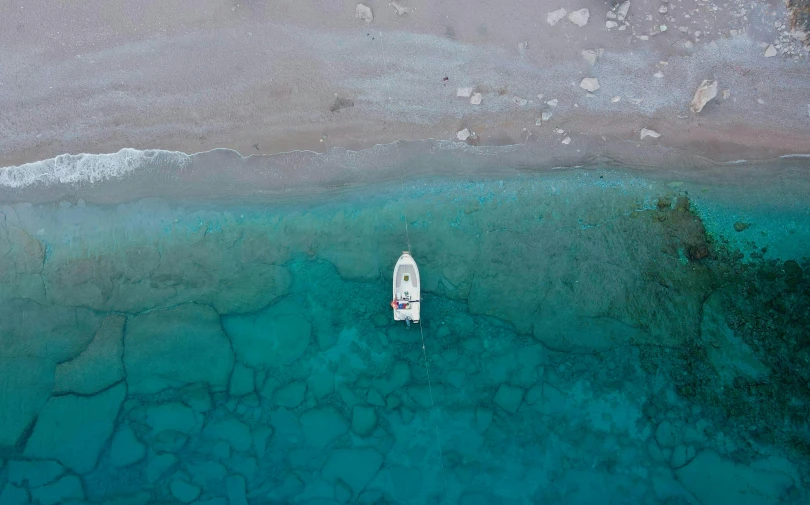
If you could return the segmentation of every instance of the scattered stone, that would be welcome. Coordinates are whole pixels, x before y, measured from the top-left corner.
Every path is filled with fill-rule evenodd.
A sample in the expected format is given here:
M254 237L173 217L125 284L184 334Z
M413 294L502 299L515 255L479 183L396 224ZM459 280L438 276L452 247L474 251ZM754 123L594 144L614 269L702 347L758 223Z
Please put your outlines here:
M606 17L609 19L617 19L617 17L616 13L611 10L606 12Z
M176 456L172 454L159 454L150 459L146 471L147 482L152 483L156 482L161 479L179 462Z
M68 475L63 477L54 483L33 489L31 493L33 500L41 505L55 505L67 502L73 500L83 501L85 496L83 490L81 481L76 475Z
M561 135L565 133L565 131L564 130L560 128L556 128L555 131L556 134Z
M576 25L580 27L584 27L587 23L589 19L589 11L587 8L583 8L576 11L571 12L568 17L571 22Z
M237 419L233 418L211 420L205 427L201 433L206 437L213 440L223 440L228 442L235 450L244 452L249 450L253 445L253 437L249 427Z
M200 487L179 479L174 479L170 485L170 489L173 496L183 503L189 503L195 500L200 495L201 491Z
M461 87L457 88L457 97L469 98L471 97L473 92L473 88L471 87Z
M292 409L298 406L303 402L307 388L306 382L301 381L294 381L276 390L273 397L274 403L279 406Z
M521 53L525 52L528 47L528 41L523 41L518 44L518 48Z
M327 482L333 483L340 479L350 487L355 495L359 494L377 473L383 463L383 456L374 448L364 448L337 449L330 456L323 468L322 475Z
M248 505L246 493L246 485L245 478L240 475L232 475L225 478L226 490L226 494L230 505Z
M104 319L101 326L89 346L75 359L59 364L55 369L54 394L70 393L93 394L120 381L124 378L123 357L123 330L126 317L119 315L111 315Z
M567 12L565 8L560 8L560 9L547 13L547 23L554 26L566 16Z
M597 78L593 78L587 77L589 78L583 78L580 84L581 88L589 92L593 92L599 89L600 87L599 83Z
M605 25L607 29L611 29L615 28L619 26L617 22L611 20L607 20L609 21L606 21Z
M549 111L542 111L541 113L541 117L536 119L536 121L535 125L537 126L541 126L545 123L549 121L553 115L553 113Z
M668 29L667 25L663 24L662 23L659 27L659 31L662 32L666 32Z
M594 66L598 60L602 53L602 49L596 50L591 49L587 50L581 50L581 54L584 60L589 63L590 66Z
M659 71L654 74L654 76L655 78L662 79L664 76L663 72Z
M621 97L619 96L615 96L611 99L611 103L617 103L621 101Z
M750 225L746 223L740 221L736 221L733 226L735 231L740 232L741 232L747 229Z
M640 139L642 140L647 137L656 138L660 138L661 134L653 130L645 128L642 128L640 132Z
M371 8L363 4L358 4L356 7L356 17L367 23L371 23L373 20L373 14Z
M466 128L464 128L464 129L457 132L457 139L461 141L466 141L470 136L470 131Z
M766 49L764 53L764 56L769 58L772 57L776 56L778 53L777 49L771 43Z
M696 91L694 96L690 105L690 110L694 113L699 113L709 101L716 97L718 88L717 81L711 80L704 80Z
M395 10L396 14L401 16L406 14L411 11L407 8L401 5L397 2L393 0L390 4Z
M336 96L335 100L330 108L330 112L336 112L340 110L345 108L349 108L354 106L353 100L346 98Z
M64 467L56 461L40 460L33 461L19 460L12 460L8 462L8 479L12 484L32 488L38 487L52 482L64 473Z
M661 14L666 14L668 11L668 9L666 5L663 5L659 7L658 12Z
M362 436L366 436L371 434L375 428L377 423L377 416L374 408L360 405L355 405L352 412L352 430L356 433Z
M569 145L571 143L571 139L570 137L566 137L562 140L562 144L567 145Z
M729 98L730 96L730 90L726 89L722 91L722 99L725 100Z
M546 102L550 107L556 107L558 104L558 99L553 99Z
M222 329L219 314L211 307L188 303L172 309L152 311L139 315L129 317L126 330L124 360L129 394L153 394L171 387L179 387L198 382L208 383L214 390L223 391L227 386L234 360L230 344Z
M348 432L349 428L344 418L332 407L327 406L311 409L306 411L301 414L300 419L305 439L311 446L322 449L337 438Z
M70 395L51 397L40 413L31 436L25 446L24 455L30 458L55 459L68 468L78 473L87 473L95 468L101 450L112 434L115 420L126 393L126 385L120 384L96 395L88 397Z
M627 0L620 5L617 10L617 17L619 21L625 21L626 18L629 11L630 6L630 2L631 1Z
M148 407L146 414L146 423L152 430L156 434L166 431L174 431L187 434L195 433L199 431L202 426L203 416L196 412L191 408L178 402L161 404Z
M471 96L470 101L470 103L474 105L480 105L482 102L482 94L480 93L475 93Z
M113 466L120 467L128 466L137 462L144 458L146 454L146 448L137 438L131 428L127 424L114 435L110 448L110 462Z
M511 100L512 100L512 102L519 106L523 106L527 105L528 101L528 100L515 96L513 96Z

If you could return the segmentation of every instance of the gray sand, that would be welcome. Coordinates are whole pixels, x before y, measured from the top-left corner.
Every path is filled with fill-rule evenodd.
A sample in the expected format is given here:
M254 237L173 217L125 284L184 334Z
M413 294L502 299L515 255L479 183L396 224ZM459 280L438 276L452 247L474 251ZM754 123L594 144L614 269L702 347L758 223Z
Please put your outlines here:
M808 51L788 32L788 14L783 6L744 2L632 1L625 30L606 29L608 4L600 2L504 1L490 3L401 1L412 12L399 16L386 1L369 1L375 20L369 24L355 17L355 1L305 2L195 2L193 10L184 1L148 2L84 1L79 7L52 3L20 6L5 1L0 27L0 167L66 154L114 152L124 147L176 150L191 153L225 146L246 155L340 146L355 149L398 139L452 139L465 127L476 134L466 142L490 145L536 142L553 145L570 136L572 151L610 144L613 150L636 149L640 128L651 128L663 136L642 142L687 149L714 159L760 158L809 150L810 142ZM688 112L692 94L703 79L717 79L729 98L720 94L697 115ZM588 7L591 19L582 28L565 19L551 27L546 14L562 6L569 11ZM483 95L481 106L455 96L457 87L472 87ZM597 77L601 88L590 98L579 85L583 77ZM604 50L593 68L580 55L585 49ZM766 59L763 45L780 41L777 55ZM546 125L534 126L544 108L554 114ZM336 95L354 105L333 111ZM557 98L556 108L544 104Z

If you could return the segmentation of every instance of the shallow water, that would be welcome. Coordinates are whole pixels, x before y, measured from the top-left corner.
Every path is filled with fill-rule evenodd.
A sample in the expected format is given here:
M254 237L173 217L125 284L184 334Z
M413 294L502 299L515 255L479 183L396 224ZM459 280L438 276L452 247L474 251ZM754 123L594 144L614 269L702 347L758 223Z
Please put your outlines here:
M801 205L763 202L759 205L693 184L674 184L608 170L571 170L499 180L439 179L338 190L313 198L204 200L152 198L105 205L76 199L35 205L17 203L0 207L0 389L1 503L372 503L651 503L807 503L810 477L806 337L810 329L808 267L810 218ZM391 268L402 250L410 248L419 264L423 283L423 322L409 329L393 323L389 306ZM742 219L748 227L737 233L732 225Z

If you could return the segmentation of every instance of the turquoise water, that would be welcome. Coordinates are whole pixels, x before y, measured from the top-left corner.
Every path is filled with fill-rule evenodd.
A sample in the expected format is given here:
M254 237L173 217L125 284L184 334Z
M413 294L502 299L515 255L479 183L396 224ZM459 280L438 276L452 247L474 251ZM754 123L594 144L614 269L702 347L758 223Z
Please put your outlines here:
M193 200L151 198L107 205L66 198L60 203L0 205L0 486L0 503L135 503L280 504L286 503L633 504L746 504L807 503L809 472L807 335L810 329L808 268L810 217L794 208L735 204L696 187L600 170L570 171L501 180L439 179L332 191L316 198ZM408 244L422 272L423 322L409 329L393 322L389 305L392 266ZM743 218L747 228L736 232L732 225Z

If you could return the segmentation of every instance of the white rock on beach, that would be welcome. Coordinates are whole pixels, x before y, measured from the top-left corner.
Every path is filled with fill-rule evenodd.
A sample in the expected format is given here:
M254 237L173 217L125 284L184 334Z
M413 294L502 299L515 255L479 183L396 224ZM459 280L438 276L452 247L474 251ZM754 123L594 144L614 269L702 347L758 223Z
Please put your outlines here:
M457 132L457 136L458 140L462 141L466 141L470 136L471 134L468 128L464 128L464 129Z
M459 87L461 88L457 88L457 97L469 98L471 97L473 92L473 88L471 87Z
M576 25L580 27L584 27L587 23L589 19L589 10L586 8L584 8L579 10L571 12L568 17L571 22Z
M579 86L589 92L593 92L599 89L600 87L599 83L597 78L593 78L588 77L588 78L583 78Z
M524 99L517 96L513 96L511 100L513 103L519 106L523 106L527 105L528 101L527 99Z
M470 103L474 105L480 105L482 102L482 94L480 93L476 93L472 95L470 99Z
M366 22L367 23L371 23L373 20L373 14L370 8L363 4L358 4L356 8L356 17Z
M397 14L401 16L402 15L406 14L411 10L407 8L402 6L397 2L393 0L390 4L395 10Z
M561 144L567 145L571 143L571 138L569 137L565 137L561 142L563 143Z
M614 22L616 21L608 20L605 25L607 26L605 27L609 29L616 28L618 25L618 23Z
M690 105L690 110L694 113L699 113L709 101L716 97L718 86L717 81L709 80L704 80L696 91Z
M766 57L772 57L777 55L778 53L776 48L771 44L772 45L768 45L767 49L765 50L764 55Z
M660 138L661 134L653 130L645 128L642 128L640 132L640 139L642 140L647 137L656 138Z
M581 50L581 54L584 60L588 62L590 66L594 66L597 61L601 51L593 50Z
M556 107L558 104L558 99L553 99L546 102L549 106L554 107Z
M621 97L619 96L614 96L611 100L612 103L617 103L621 101Z
M560 9L547 13L547 22L552 26L554 26L566 16L567 12L565 8L560 8Z
M630 1L628 0L623 3L618 7L617 12L617 16L619 20L620 21L624 21L626 19L630 6Z

